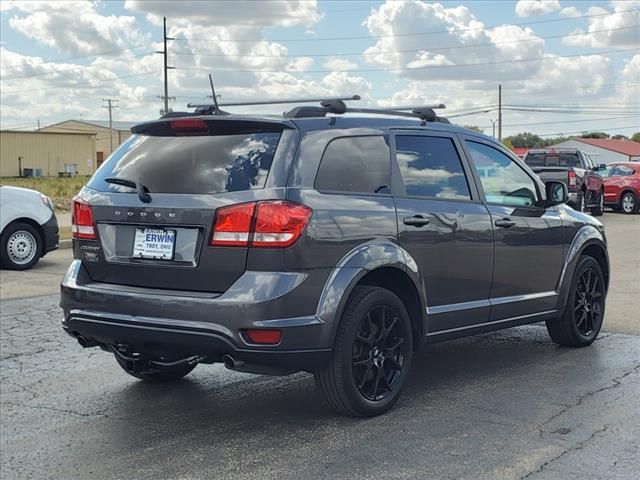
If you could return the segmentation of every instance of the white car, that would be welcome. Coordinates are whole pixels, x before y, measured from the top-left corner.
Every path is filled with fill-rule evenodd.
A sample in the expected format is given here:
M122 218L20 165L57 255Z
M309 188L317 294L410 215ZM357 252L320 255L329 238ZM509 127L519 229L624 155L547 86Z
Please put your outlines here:
M3 268L18 270L24 270L30 268L37 263L40 258L50 251L57 248L59 238L57 221L51 199L37 191L23 188L8 186L0 186L0 261Z

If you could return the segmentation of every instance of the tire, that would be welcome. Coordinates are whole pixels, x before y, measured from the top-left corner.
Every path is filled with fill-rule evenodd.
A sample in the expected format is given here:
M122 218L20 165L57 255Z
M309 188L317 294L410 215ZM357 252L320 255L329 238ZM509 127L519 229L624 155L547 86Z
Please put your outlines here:
M604 315L606 294L604 276L598 263L592 256L581 256L573 276L571 285L565 309L561 316L546 322L548 332L553 341L559 345L575 347L582 347L590 345L597 337L601 328ZM587 296L583 296L586 290Z
M585 193L581 192L577 194L575 205L573 205L573 209L580 212L584 212L584 207L585 203L584 194Z
M598 197L598 206L592 208L590 213L594 216L599 216L603 215L604 209L604 191L601 190Z
M358 417L372 417L386 412L395 404L406 381L412 363L413 343L411 323L405 306L397 296L384 288L367 286L361 286L355 288L345 307L338 329L331 357L328 364L314 374L317 387L330 407L340 414Z
M27 223L18 222L8 226L2 234L0 242L1 246L0 260L4 268L15 270L25 270L31 268L37 263L41 256L43 245L42 239L38 231L31 225Z
M179 380L186 376L195 368L197 364L178 367L162 368L155 367L155 371L151 372L135 372L127 365L127 361L115 355L114 356L119 366L128 374L138 379L145 381L159 383L165 383Z
M622 196L620 202L620 209L623 213L628 214L633 214L637 213L640 207L640 203L632 191L626 191Z

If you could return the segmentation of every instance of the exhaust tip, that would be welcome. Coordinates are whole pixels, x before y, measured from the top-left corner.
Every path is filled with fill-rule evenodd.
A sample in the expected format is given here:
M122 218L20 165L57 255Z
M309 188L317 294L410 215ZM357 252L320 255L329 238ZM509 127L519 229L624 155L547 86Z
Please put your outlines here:
M230 369L234 369L236 364L235 359L231 356L227 354L223 355L223 362L226 368Z
M76 338L79 344L84 348L89 348L94 347L98 345L98 343L91 339L89 339L81 335L77 335Z

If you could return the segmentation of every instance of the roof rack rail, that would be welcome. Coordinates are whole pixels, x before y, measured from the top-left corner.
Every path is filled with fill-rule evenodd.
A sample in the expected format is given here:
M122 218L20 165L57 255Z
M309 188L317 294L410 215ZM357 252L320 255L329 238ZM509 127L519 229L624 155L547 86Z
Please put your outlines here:
M434 108L445 108L444 104L422 106L422 107L379 108L348 108L341 102L337 106L329 102L322 102L321 107L305 106L297 107L286 113L284 117L291 118L304 118L324 116L328 113L336 114L353 113L359 113L389 115L413 118L419 118L423 123L430 122L450 123L448 119L439 116L435 113ZM403 110L411 110L410 112Z
M314 102L332 102L356 100L360 100L362 98L358 95L354 95L347 97L335 97L313 98L287 99L279 99L259 101L235 102L230 102L226 103L218 102L217 105L218 107L241 106L275 105L284 104L309 103ZM190 103L186 106L192 108L207 108L216 107L214 104L197 104Z
M329 113L338 115L348 113L361 113L400 116L420 119L423 123L432 122L450 123L446 118L438 116L434 110L447 108L444 104L371 108L349 108L344 101L354 101L362 99L358 94L344 97L307 98L291 99L280 99L240 102L233 102L209 104L199 104L189 103L187 107L196 109L194 113L200 115L229 115L219 107L250 106L309 103L318 101L321 106L298 106L283 114L287 118L299 118L322 117Z

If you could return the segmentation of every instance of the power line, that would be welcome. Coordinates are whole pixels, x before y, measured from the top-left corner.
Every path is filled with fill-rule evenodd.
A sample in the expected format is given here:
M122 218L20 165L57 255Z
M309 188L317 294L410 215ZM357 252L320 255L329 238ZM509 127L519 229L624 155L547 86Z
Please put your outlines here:
M307 70L293 73L303 73L307 74L314 73L351 72L381 72L404 71L418 71L427 70L450 69L479 66L533 62L542 61L548 58L570 58L584 56L590 56L625 52L636 51L640 50L637 46L633 48L603 51L596 53L591 52L566 55L556 55L552 57L540 57L524 59L508 60L488 62L480 62L463 64L443 65L431 65L409 68L365 68L345 70L319 69L321 70ZM210 68L176 67L177 70L192 71L222 72L226 71L242 73L281 73L283 70L258 70L252 69Z
M282 39L267 39L271 42L307 42L330 41L357 40L361 39L390 38L442 34L447 34L455 32L460 32L489 29L503 26L503 24L496 24L489 26L470 27L446 30L397 34L377 35L368 35L341 37L324 37L304 38ZM613 15L612 11L606 13L590 14L573 17L541 20L513 23L509 26L518 26L571 21L580 19ZM254 42L265 41L265 38L255 39L239 39L199 38L195 37L193 38L177 38L178 41L191 41L214 42L218 43L223 42ZM640 11L639 9L631 9L617 12L614 14L622 14Z
M91 54L78 56L58 58L40 59L43 61L40 63L57 62L95 57L103 55L107 55L120 52L133 50L139 48L145 47L147 45L137 45L131 47L108 51L99 52ZM19 64L9 64L11 65L1 64L0 66L3 68L19 68L24 66L24 62ZM33 58L39 58L37 57L30 57Z
M567 132L549 133L537 134L537 135L542 137L549 136L564 136L574 134L578 134L583 133L587 130L581 130L577 131ZM598 128L597 131L603 131L603 132L616 130L620 130L630 128L638 128L638 124L634 125L629 125L616 127L606 128Z
M59 85L55 85L55 88L67 88L71 89L80 88L100 88L101 84L106 83L111 83L117 80L143 76L153 74L157 74L156 70L128 75L120 76L94 82L82 82L74 84ZM6 91L5 89L0 90L0 95L5 95L15 93L21 93L46 90L50 90L52 87L41 87L43 88L22 89Z
M289 55L284 56L280 55L268 55L209 53L195 52L189 53L183 52L174 54L178 56L228 57L257 58L280 58L284 59L306 57L331 57L360 56L364 54L361 50L360 52L340 53L324 53L316 54L312 53ZM426 52L472 48L507 44L531 42L531 38L526 39L510 40L469 45L459 45L439 47L427 47L419 49L411 49L388 51L375 51L376 56L377 55L411 53L426 51ZM544 40L584 35L586 33L578 32L562 34L536 37L536 39ZM640 25L636 26L615 28L590 31L589 33L596 33L617 31L621 30L638 29Z
M140 54L132 55L125 58L121 58L109 60L88 65L74 64L68 64L63 68L58 69L47 72L42 72L34 74L7 77L3 77L3 80L8 80L39 77L57 73L64 73L73 69L67 68L69 66L85 68L92 68L125 60L132 58L139 58L154 53L151 50ZM38 64L34 65L27 65L30 67L51 67L62 66L55 64Z
M536 126L541 125L562 124L569 123L584 123L596 121L607 121L612 120L627 119L631 117L636 117L640 116L640 114L636 114L634 115L630 115L618 117L606 117L586 119L572 120L554 121L540 122L530 123L508 124L508 128L509 127ZM492 128L488 125L480 128Z

